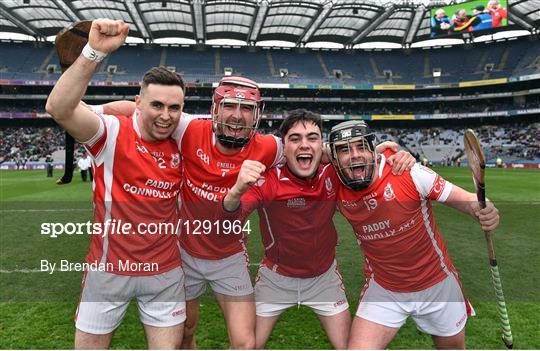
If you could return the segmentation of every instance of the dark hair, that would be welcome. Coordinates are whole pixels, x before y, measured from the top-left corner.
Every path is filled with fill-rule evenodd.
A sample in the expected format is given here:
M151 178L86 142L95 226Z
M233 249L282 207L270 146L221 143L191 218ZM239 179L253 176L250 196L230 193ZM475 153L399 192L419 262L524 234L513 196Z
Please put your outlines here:
M154 67L149 70L145 72L141 86L141 90L145 88L151 84L155 84L175 86L180 86L184 92L186 87L182 78L179 74L168 69L164 67Z
M287 112L287 116L280 126L280 133L283 138L288 132L296 123L301 122L305 125L307 121L308 122L318 126L322 136L323 127L322 126L322 120L320 115L304 109L298 109Z

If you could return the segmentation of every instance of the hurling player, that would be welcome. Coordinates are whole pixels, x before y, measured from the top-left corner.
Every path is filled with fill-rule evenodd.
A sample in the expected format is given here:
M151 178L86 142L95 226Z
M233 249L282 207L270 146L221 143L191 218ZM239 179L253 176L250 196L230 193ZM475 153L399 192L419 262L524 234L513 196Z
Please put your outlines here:
M374 146L374 135L363 121L347 121L332 127L329 138L332 160L343 184L337 191L339 209L352 226L365 257L364 271L366 280L357 312L352 324L348 348L356 349L385 349L409 316L413 318L419 330L432 335L436 348L461 349L465 347L465 324L468 316L473 315L474 311L464 295L459 277L450 257L444 241L435 223L431 201L437 201L470 215L479 221L484 230L490 231L498 227L499 219L497 210L490 201L485 209L480 210L475 194L467 192L445 180L432 170L417 164L401 175L394 175L386 164L389 152L377 153Z
M283 154L281 141L274 136L258 134L257 129L261 117L262 107L260 92L257 84L249 79L231 76L223 78L213 93L211 110L212 120L199 120L184 114L177 129L172 136L177 142L182 155L184 180L181 192L182 203L181 216L183 222L180 240L182 258L186 279L187 317L184 334L184 348L196 347L194 335L198 322L199 298L205 291L206 282L209 282L224 314L232 348L255 348L255 305L253 301L253 287L249 276L248 257L245 239L247 232L243 230L225 234L234 222L222 218L221 202L228 191L235 183L244 160L258 161L267 169L279 162ZM126 109L126 102L114 102L104 106L105 110ZM397 147L391 143L385 143L380 147Z
M108 349L114 331L119 325L132 298L136 298L149 349L165 348L170 350L181 345L186 315L185 307L184 278L175 233L145 234L146 223L176 224L178 220L177 201L181 180L181 160L176 144L170 137L180 121L184 99L184 83L179 75L164 68L153 68L144 75L140 93L136 98L136 111L132 116L96 114L80 102L96 68L106 55L123 45L130 26L122 21L102 19L93 21L89 35L89 42L77 60L60 78L48 98L46 108L58 124L83 144L92 157L94 177L94 224L102 224L102 233L93 232L86 260L89 268L84 273L80 303L76 315L75 349ZM131 225L127 234L104 224L115 222Z
M223 201L224 208L232 215L245 220L254 209L258 208L260 230L265 251L255 285L256 313L256 349L263 349L279 316L288 308L302 304L310 307L317 315L332 345L337 349L346 349L350 324L350 316L343 283L337 266L335 251L338 236L332 220L336 207L336 187L340 182L332 164L320 164L323 153L322 132L322 121L320 116L306 110L291 110L279 128L283 138L286 163L272 168L266 173L264 164L253 160L244 161L236 182ZM402 160L412 166L415 159L407 153L409 157ZM394 168L400 168L400 162L395 162Z

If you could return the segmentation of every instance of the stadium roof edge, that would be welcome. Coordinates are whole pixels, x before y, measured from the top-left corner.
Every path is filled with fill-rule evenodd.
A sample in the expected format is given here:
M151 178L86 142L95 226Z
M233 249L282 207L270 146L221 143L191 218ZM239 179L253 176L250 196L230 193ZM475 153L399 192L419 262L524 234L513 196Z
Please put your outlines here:
M295 46L302 47L314 42L330 42L352 48L356 44L375 42L400 43L404 48L429 39L430 8L449 4L450 1L411 0L393 1L351 0L311 0L299 1L269 0L165 0L3 0L0 4L0 31L27 35L37 40L44 40L76 20L90 20L96 18L111 18L122 19L130 24L130 35L146 43L153 43L165 38L177 38L180 45L186 40L205 45L208 40L231 39L243 41L252 46L262 41L283 40L292 42ZM538 34L540 25L540 9L537 5L537 0L509 0L508 11L512 25L501 30L526 29L532 34Z

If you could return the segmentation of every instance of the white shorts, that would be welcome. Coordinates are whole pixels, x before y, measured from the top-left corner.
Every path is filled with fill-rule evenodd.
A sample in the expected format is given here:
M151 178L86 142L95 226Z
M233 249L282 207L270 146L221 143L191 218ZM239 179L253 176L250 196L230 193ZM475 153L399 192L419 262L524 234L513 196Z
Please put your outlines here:
M265 266L260 266L255 287L256 312L257 316L266 317L270 317L279 315L289 308L295 306L304 305L309 307L317 314L325 316L332 316L349 309L349 305L345 293L344 286L335 260L328 270L324 273L318 276L310 278L298 278L285 276L271 270Z
M370 279L359 304L356 316L383 325L394 328L399 328L405 323L408 316L412 317L420 331L436 336L452 336L458 334L465 326L469 310L471 316L474 316L474 311L468 300L464 297L459 283L453 275L449 276L433 286L421 291L409 293L400 293L387 290L378 284L374 279Z
M86 333L99 334L107 334L113 332L120 324L126 312L132 298L136 298L141 322L146 325L157 327L170 327L184 322L186 318L186 309L184 283L184 274L181 266L161 274L148 276L127 276L98 271L88 271L84 273L82 284L81 300L78 306L75 318L76 328Z
M213 291L224 295L236 297L245 296L253 294L253 288L249 272L249 263L246 252L240 252L220 260L212 260L197 258L188 254L185 250L181 249L181 254L186 280L186 301L194 300L199 297L205 292L206 286L206 282L209 282Z

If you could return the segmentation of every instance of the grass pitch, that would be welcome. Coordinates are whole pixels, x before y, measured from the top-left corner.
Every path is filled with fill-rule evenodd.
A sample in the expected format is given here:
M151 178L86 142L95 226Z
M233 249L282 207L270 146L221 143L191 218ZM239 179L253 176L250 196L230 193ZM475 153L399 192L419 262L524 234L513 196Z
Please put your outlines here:
M73 347L74 324L73 318L80 292L79 288L82 274L77 272L58 272L51 274L40 272L40 260L58 261L64 259L82 263L88 246L89 235L66 235L53 239L40 234L40 225L45 222L84 222L91 219L91 184L83 183L76 174L72 185L56 186L53 179L45 177L45 171L0 171L0 348L64 349ZM486 173L487 196L495 202L501 213L501 226L495 233L494 244L498 259L513 332L515 349L540 349L540 276L537 271L540 266L539 252L540 248L539 228L540 220L540 172L535 170L490 169ZM467 347L474 349L503 349L493 289L491 283L484 238L480 227L469 217L437 204L435 208L438 226L445 237L451 254L462 279L466 291L478 315L467 323ZM314 314L305 307L291 309L282 315L266 347L274 349L327 349L331 347ZM352 314L356 309L360 289L363 283L362 257L349 225L338 213L334 218L339 234L338 259L345 282ZM201 319L197 339L199 348L229 348L227 334L221 312L211 295L207 294L201 301ZM145 349L146 343L136 308L132 303L123 322L113 338L112 348L125 349ZM433 348L430 337L417 331L411 320L401 330L389 349L420 349ZM435 170L447 179L471 191L473 187L469 170L465 168L439 168ZM252 263L258 263L262 256L257 217L253 215L249 249ZM252 266L252 274L256 272L257 266Z

